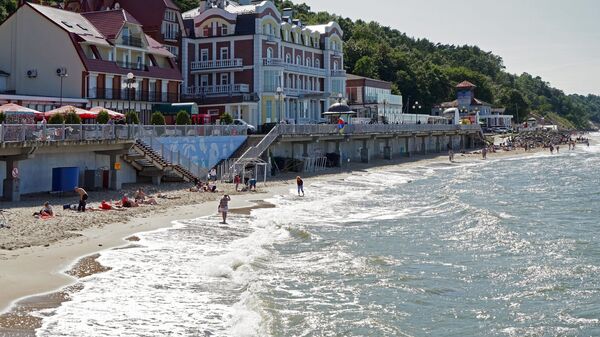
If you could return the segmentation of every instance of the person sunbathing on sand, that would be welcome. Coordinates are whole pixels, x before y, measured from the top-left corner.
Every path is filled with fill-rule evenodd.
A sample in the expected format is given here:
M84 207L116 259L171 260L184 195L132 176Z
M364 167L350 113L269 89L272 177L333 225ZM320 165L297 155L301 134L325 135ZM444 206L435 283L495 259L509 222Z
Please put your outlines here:
M121 201L120 200L120 204L122 207L129 208L139 207L139 205L138 203L134 201L129 199L127 195L124 195Z
M158 205L157 201L153 198L146 196L146 195L141 187L140 190L139 188L134 196L134 198L136 203L143 204L154 205Z

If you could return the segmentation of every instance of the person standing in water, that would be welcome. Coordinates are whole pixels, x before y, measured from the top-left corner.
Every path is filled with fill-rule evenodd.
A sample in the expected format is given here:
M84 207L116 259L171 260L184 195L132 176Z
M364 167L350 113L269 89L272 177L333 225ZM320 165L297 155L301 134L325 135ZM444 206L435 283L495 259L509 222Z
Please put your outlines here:
M298 192L299 197L300 196L304 196L303 181L300 176L297 176L296 180Z
M229 195L225 194L221 199L218 208L218 213L219 211L222 215L222 218L223 220L222 224L227 224L226 220L227 220L228 207L228 203L231 199Z
M448 143L447 145L449 161L452 162L450 163L454 162L454 152L452 148L451 143Z
M487 147L484 146L483 150L482 148L482 156L484 160L487 159Z

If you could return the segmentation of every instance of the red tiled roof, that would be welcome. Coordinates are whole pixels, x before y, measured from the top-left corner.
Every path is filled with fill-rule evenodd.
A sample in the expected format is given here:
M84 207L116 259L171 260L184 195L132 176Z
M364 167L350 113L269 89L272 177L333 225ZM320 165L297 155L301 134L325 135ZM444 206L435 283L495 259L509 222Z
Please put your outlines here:
M461 89L467 89L474 88L477 86L468 81L464 81L460 83L455 87Z
M132 12L145 28L150 29L160 29L164 16L165 11L167 8L179 11L179 8L170 0L120 0L119 2L122 8L127 9L131 14Z
M106 38L111 39L115 38L121 29L124 23L127 22L138 25L142 24L124 9L120 9L118 10L96 12L81 13L82 17L83 16L95 26Z

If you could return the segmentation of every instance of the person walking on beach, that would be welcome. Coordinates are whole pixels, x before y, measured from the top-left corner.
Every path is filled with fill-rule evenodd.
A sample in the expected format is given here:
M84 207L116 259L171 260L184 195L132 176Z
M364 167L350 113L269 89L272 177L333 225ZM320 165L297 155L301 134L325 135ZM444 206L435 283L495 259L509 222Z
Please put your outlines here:
M74 191L79 194L79 199L78 212L84 212L86 211L86 207L88 196L87 192L82 188L78 187L76 187Z
M219 211L222 215L222 218L223 220L222 224L227 224L226 220L227 220L228 207L228 203L231 199L229 195L225 194L221 199L218 208L218 213Z
M556 147L556 153L559 154L560 148L560 147L558 144Z
M454 162L454 152L452 148L451 143L448 143L447 145L449 161L452 162L450 163Z
M550 145L550 150L551 154L554 154L554 147L551 143Z
M298 194L298 196L304 196L303 181L300 176L297 176L296 179Z
M235 189L237 193L239 190L239 186L241 182L241 178L240 178L239 174L237 174L234 177L234 179Z
M485 161L487 158L487 151L488 153L487 147L484 147L482 150L482 156Z

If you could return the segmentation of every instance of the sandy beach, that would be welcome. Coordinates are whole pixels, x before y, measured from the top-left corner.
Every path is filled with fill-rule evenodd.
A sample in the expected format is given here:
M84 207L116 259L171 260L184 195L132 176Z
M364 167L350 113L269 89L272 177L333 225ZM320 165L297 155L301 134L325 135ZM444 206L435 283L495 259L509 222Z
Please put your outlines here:
M126 247L136 243L135 234L171 226L172 221L207 216L217 216L217 200L223 193L199 193L189 192L189 184L166 184L160 187L135 185L118 192L90 192L91 206L97 207L100 201L118 199L124 192L131 196L138 187L143 187L148 195L166 194L170 199L159 199L158 206L144 206L123 211L97 211L82 213L61 209L55 219L45 220L36 219L32 215L45 200L43 196L32 196L17 204L3 204L2 208L8 209L7 215L12 228L0 230L0 289L0 308L5 314L0 317L0 327L6 329L24 329L31 332L39 322L25 314L30 310L48 305L48 300L56 305L65 300L62 288L76 285L76 280L94 273L105 271L105 267L94 263L96 255L104 250ZM312 174L303 174L307 186L318 180L339 179L350 173L365 170L376 170L384 166L399 165L404 168L444 163L452 166L482 160L480 151L467 153L456 153L454 164L450 164L446 155L416 156L409 158L400 158L390 161L376 161L368 164L352 163L349 167L335 168ZM230 218L239 214L249 214L252 209L273 206L263 201L275 195L289 193L295 189L295 172L274 177L265 185L259 184L257 193L235 193L233 185L218 186L232 196ZM535 153L541 149L526 152L521 150L488 153L489 160ZM49 199L52 204L75 203L76 196Z

